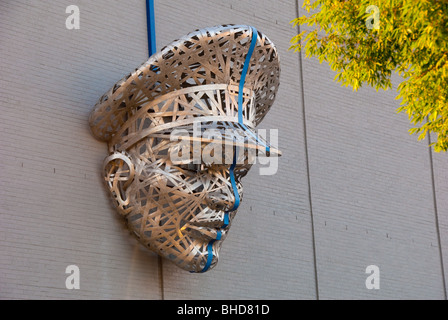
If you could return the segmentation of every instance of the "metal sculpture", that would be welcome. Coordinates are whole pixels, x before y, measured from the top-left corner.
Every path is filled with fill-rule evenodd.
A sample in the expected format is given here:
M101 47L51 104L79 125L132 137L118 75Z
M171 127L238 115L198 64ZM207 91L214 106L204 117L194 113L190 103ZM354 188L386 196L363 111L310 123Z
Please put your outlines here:
M91 114L89 121L92 132L96 138L107 142L110 154L104 161L104 179L118 210L124 217L129 228L145 246L190 272L204 272L213 268L217 264L219 249L227 234L242 197L241 178L246 175L253 163L250 155L259 154L274 156L280 153L269 146L253 132L272 106L279 84L279 63L276 48L268 38L253 27L242 25L225 25L195 31L163 48L133 72L118 82L99 100ZM206 150L210 151L207 158L200 154Z

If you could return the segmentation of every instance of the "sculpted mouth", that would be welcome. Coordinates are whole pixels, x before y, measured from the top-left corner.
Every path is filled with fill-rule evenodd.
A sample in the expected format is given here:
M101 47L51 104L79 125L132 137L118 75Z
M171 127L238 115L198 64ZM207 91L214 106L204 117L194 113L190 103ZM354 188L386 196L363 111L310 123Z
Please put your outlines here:
M186 209L182 213L181 219L177 220L175 224L174 234L181 239L185 238L188 243L196 247L201 247L207 244L211 241L221 241L225 239L230 227L230 219L235 214L234 212L230 213L222 210L215 210L207 205L205 202L200 201L195 207L194 210L188 212Z
M193 238L198 240L202 240L207 242L211 240L219 239L223 240L227 234L229 227L230 222L228 213L220 211L216 211L208 208L210 210L206 210L206 214L200 214L196 216L191 220L187 222L181 227L180 232L184 234L187 234Z
M191 225L191 226L187 228L187 233L193 237L194 238L199 240L199 239L207 242L211 240L214 240L220 238L222 241L224 237L227 234L228 228L222 229L223 228L209 227L204 227L195 226ZM220 236L217 235L220 234Z

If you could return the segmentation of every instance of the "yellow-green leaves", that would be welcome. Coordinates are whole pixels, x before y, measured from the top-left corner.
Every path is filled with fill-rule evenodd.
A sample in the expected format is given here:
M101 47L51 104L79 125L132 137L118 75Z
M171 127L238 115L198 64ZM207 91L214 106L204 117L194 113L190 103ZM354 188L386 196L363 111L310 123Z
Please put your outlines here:
M423 139L431 131L438 139L432 144L436 152L448 150L448 108L447 104L448 88L448 1L427 0L423 1L405 0L357 0L345 1L323 0L305 0L303 6L307 14L294 20L291 24L300 25L301 33L291 39L291 49L298 51L305 50L307 57L315 57L321 62L326 61L336 73L335 80L346 86L350 86L357 91L364 83L379 90L391 88L391 75L395 70L404 80L398 87L398 95L397 99L401 99L401 106L398 111L407 113L411 124L415 126L408 131L412 134L418 134L418 139ZM372 18L372 10L366 10L379 8L379 29L372 28L365 20Z

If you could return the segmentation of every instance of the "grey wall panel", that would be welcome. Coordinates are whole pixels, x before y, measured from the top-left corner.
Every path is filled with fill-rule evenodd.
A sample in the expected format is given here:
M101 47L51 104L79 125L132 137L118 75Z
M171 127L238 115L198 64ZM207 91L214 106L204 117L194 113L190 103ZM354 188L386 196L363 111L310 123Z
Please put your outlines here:
M394 99L396 91L377 92L373 89L364 88L356 93L332 81L332 73L327 65L318 63L315 59L304 59L305 99L309 154L312 203L315 222L317 261L320 298L418 298L423 296L427 298L443 298L443 291L434 208L432 198L432 185L427 141L419 142L407 133L409 125L405 114L395 114L399 104ZM367 290L364 282L366 278L365 269L370 264L379 266L381 273L381 283L379 292Z
M0 204L0 298L159 298L161 294L156 256L142 249L128 234L110 206L100 178L101 163L106 155L106 146L92 138L87 121L88 114L96 101L110 86L146 58L146 23L144 12L144 3L136 0L125 6L117 1L73 1L81 10L81 30L69 30L65 28L66 4L52 1L1 1L0 6L0 27L2 31L0 38L1 101L0 134L1 193ZM80 270L80 290L66 290L66 266L76 264Z
M432 152L434 182L434 194L435 204L437 211L440 240L440 252L443 263L443 269L445 277L445 286L448 282L447 274L448 270L448 159L446 153L436 153ZM434 137L432 137L432 141L434 141ZM447 296L448 292L446 292Z

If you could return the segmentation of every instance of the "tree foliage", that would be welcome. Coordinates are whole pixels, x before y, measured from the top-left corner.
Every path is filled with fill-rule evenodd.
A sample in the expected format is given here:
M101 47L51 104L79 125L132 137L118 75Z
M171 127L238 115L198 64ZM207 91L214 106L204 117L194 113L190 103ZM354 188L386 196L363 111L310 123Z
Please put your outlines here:
M404 80L399 84L397 99L401 99L401 105L398 111L407 113L413 127L408 131L412 134L418 134L419 140L425 138L426 134L433 132L438 136L432 144L436 152L448 150L448 108L447 104L448 88L448 0L317 0L313 1L305 0L303 6L307 13L293 20L294 26L300 25L304 30L291 39L292 44L291 49L298 51L305 49L306 57L317 57L320 62L327 61L336 74L335 79L343 85L350 86L357 91L364 83L377 89L391 89L391 74L396 71ZM379 9L379 20L375 22L374 11L365 10L372 5Z

